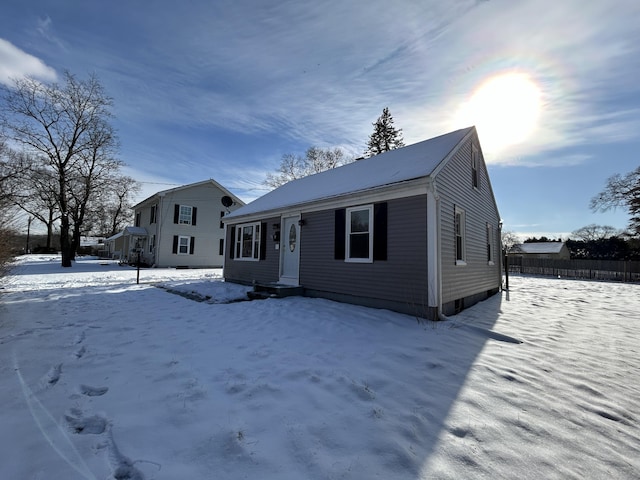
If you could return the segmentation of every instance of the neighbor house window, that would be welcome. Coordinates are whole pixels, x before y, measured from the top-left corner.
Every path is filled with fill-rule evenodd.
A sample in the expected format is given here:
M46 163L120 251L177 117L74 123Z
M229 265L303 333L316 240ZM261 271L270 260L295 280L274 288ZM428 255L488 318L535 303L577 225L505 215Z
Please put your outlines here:
M179 224L191 224L192 222L192 213L193 209L191 206L181 205L180 204L179 215Z
M472 169L472 184L475 189L479 188L479 184L478 161L478 150L476 146L472 144L472 153L471 157Z
M260 252L261 226L259 222L254 224L246 224L236 226L235 243L235 258L239 260L259 260L260 256Z
M465 250L465 211L455 206L454 217L455 250L456 258L456 265L466 265Z
M179 236L178 250L178 254L187 254L189 253L189 249L190 237L184 236Z
M373 204L368 206L354 207L346 209L346 261L355 262L373 262Z
M487 223L487 236L486 240L487 250L487 261L489 265L494 265L494 254L493 243L494 237L493 226Z
M180 255L190 255L194 254L195 237L185 236L181 236L175 235L173 238L173 246L172 253Z

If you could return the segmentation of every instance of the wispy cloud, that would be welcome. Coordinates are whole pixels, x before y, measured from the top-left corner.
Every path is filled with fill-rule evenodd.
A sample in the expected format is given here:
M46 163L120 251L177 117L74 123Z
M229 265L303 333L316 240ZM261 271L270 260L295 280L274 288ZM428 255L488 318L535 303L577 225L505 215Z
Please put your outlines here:
M0 83L7 85L12 84L13 80L28 76L45 81L52 81L56 79L56 71L52 68L48 66L40 59L22 50L6 40L0 38Z

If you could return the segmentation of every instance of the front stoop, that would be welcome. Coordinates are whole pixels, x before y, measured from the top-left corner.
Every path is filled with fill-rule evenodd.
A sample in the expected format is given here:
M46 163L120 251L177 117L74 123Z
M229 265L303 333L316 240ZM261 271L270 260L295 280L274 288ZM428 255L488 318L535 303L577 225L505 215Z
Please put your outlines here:
M257 299L274 298L281 298L289 296L302 296L304 292L304 287L300 286L294 286L274 283L272 284L255 284L252 291L246 293L251 300Z

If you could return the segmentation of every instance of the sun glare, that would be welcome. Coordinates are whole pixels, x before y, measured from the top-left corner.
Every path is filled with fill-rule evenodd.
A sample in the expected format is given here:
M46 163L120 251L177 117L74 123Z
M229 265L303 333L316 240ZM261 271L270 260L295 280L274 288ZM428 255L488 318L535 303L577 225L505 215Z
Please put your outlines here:
M492 77L481 84L474 92L468 102L462 105L456 117L456 124L476 125L484 151L498 153L510 146L523 142L535 132L541 111L541 92L539 87L528 75L521 73L507 73Z

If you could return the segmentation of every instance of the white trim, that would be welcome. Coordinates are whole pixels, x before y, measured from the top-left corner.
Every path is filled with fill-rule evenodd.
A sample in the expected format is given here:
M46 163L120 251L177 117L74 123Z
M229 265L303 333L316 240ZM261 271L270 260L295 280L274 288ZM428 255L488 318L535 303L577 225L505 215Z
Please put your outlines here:
M427 303L429 307L437 307L441 312L441 293L442 287L441 283L440 252L440 217L439 213L440 207L439 197L436 191L435 184L431 183L427 191L427 210L426 214L427 234L427 284L428 294Z
M288 237L284 228L285 220L292 219L298 223L298 226L302 214L298 213L281 217L281 221L279 249L280 253L279 266L279 283L295 286L299 285L300 263L300 245L302 233L302 228L300 225L296 230L298 235L296 252L297 256L297 273L296 277L287 277L283 276L284 254L285 250L288 246L286 243Z
M456 265L463 266L467 265L466 248L466 219L465 210L456 205L454 208L454 225L455 255ZM456 223L456 217L460 214L460 221L459 225L460 229L461 247L461 254L459 259L458 252L458 234L455 229Z
M234 250L234 256L233 260L242 261L260 261L260 251L261 247L260 242L262 233L259 229L261 228L261 222L251 222L232 226L236 229L234 245L232 247ZM251 257L245 257L241 256L243 249L243 241L242 230L247 227L253 227L251 245ZM256 254L256 247L257 249L257 257ZM239 243L239 250L237 247Z
M275 217L289 216L298 213L310 213L333 209L347 208L356 205L373 204L401 198L424 195L430 178L425 176L416 179L369 189L358 192L331 197L302 204L258 212L242 216L223 217L223 222L233 223L240 222L245 223Z
M179 235L178 238L177 252L175 252L179 255L189 255L191 241L191 237L189 236ZM186 252L181 252L181 243L182 239L187 239L186 250Z
M352 263L373 263L373 239L374 231L373 204L368 204L346 208L345 223L345 262ZM364 232L351 233L351 227L350 214L358 211L368 211L368 230L366 233L368 236L368 257L351 257L350 252L350 243L351 235L357 235L364 234Z

